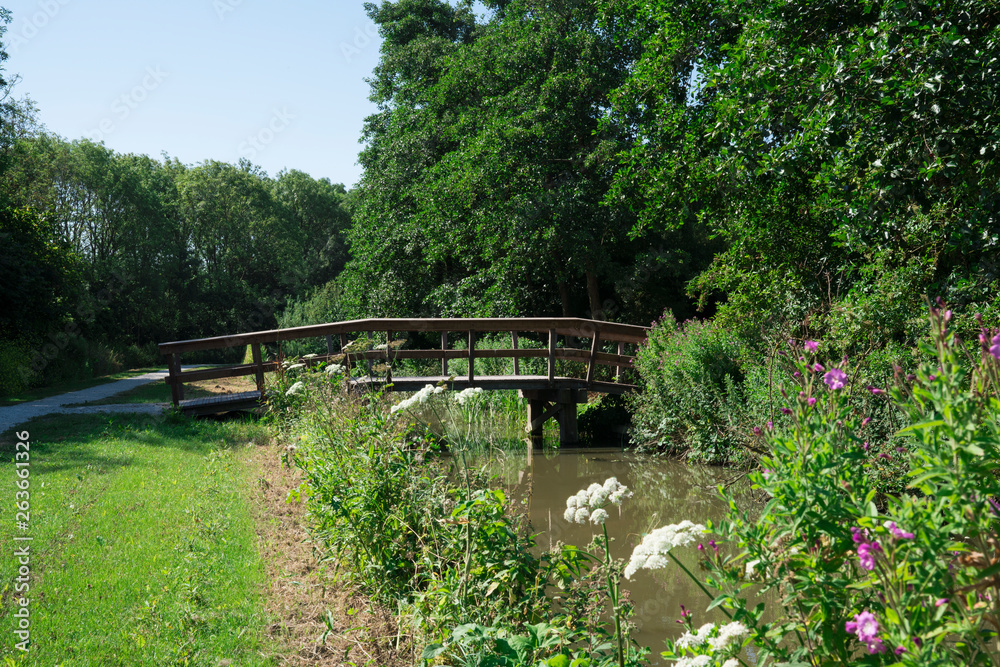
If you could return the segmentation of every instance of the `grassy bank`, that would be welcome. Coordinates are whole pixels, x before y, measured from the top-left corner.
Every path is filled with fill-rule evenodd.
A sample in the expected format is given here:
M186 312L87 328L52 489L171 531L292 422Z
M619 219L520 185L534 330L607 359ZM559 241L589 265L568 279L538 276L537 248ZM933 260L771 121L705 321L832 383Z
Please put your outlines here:
M30 535L31 650L26 654L14 649L13 585L17 564L10 548L0 553L2 604L0 614L0 654L7 664L42 665L277 665L265 629L269 621L263 597L265 567L258 554L254 521L248 500L253 483L244 464L255 448L270 437L264 428L252 422L219 422L179 419L94 415L38 419L17 429L30 432L30 519L28 531L18 531L11 516L0 525L0 542L10 545L15 535ZM15 491L14 437L3 438L0 489L12 498Z

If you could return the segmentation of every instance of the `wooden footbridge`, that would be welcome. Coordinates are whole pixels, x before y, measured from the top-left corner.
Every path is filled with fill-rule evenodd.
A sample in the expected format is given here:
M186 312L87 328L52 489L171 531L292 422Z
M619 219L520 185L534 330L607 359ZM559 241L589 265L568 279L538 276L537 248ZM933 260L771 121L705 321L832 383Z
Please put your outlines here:
M349 386L355 390L382 387L392 391L416 391L428 384L444 383L449 389L518 390L528 403L527 432L539 439L545 422L552 417L558 420L562 443L577 442L576 405L587 400L588 392L622 394L638 388L629 382L636 346L646 340L647 327L573 318L435 318L427 319L368 319L273 330L159 344L160 353L169 357L169 374L165 381L171 386L173 405L191 416L257 408L263 403L265 374L280 369L283 342L314 338L325 339L327 353L306 360L309 365L331 361L345 365ZM249 346L253 361L227 367L182 371L182 355L205 350ZM257 390L206 398L184 400L184 382L254 375ZM393 376L393 365L406 360L440 360L441 375ZM476 374L476 363L485 368L489 359L512 359L513 374L498 375ZM488 334L509 336L510 348L477 350L476 341ZM420 350L406 347L415 342L436 341L439 333L440 347ZM449 372L449 363L465 366L458 376ZM521 373L523 366L537 371L544 367L544 374ZM271 351L272 360L265 359L265 352ZM461 340L465 349L454 346Z

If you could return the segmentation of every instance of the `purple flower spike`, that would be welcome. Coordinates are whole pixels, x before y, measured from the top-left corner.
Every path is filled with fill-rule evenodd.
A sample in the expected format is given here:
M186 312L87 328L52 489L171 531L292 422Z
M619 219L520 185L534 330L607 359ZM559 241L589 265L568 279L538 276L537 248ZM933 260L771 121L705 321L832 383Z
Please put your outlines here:
M816 352L818 348L818 343L815 341L808 340L810 341L805 341L804 346L805 350L812 353Z
M990 354L996 359L1000 360L1000 332L997 335L993 337L991 341L992 345L989 349Z
M845 387L847 377L843 370L835 368L824 374L824 382L829 386L831 390L838 390Z

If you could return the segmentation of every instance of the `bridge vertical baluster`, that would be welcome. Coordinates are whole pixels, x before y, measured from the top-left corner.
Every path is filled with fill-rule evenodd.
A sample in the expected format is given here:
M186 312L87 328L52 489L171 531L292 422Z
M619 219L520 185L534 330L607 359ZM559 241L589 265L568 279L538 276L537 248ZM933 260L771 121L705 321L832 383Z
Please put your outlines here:
M441 358L442 370L442 374L446 379L449 375L448 370L448 359L446 354L447 350L447 343L448 331L441 331L441 346L442 354Z
M260 343L255 341L251 346L252 355L254 366L257 391L260 392L263 398L264 384L264 374L262 362L262 357Z
M334 352L333 345L333 340L332 335L327 335L326 338L327 353L332 356Z
M555 377L555 360L556 340L557 334L555 329L550 329L549 332L548 367L548 378L549 382L553 382Z
M347 377L351 375L351 364L348 356L344 349L347 345L347 337L346 333L340 333L340 341L341 351L344 356L344 367L347 373Z
M598 331L594 331L587 373L586 380L588 386L590 386L593 381L594 372L596 364L596 355L599 347L600 339L600 335Z
M386 384L391 383L391 379L392 375L390 360L390 350L393 332L389 330L386 335L387 339L385 361L387 370L386 371Z
M515 351L518 350L518 334L516 331L512 331L512 346ZM516 376L519 375L519 358L516 354L513 358L514 375Z
M468 378L470 387L474 380L475 337L475 332L472 330L468 330L468 364L469 362Z
M616 370L615 381L620 383L622 368L619 361L619 365L616 365ZM624 356L624 342L619 341L617 345L617 351L619 356Z
M173 405L177 407L184 396L182 380L180 376L181 370L180 353L174 353L170 355L169 370L169 374L171 381L171 392Z

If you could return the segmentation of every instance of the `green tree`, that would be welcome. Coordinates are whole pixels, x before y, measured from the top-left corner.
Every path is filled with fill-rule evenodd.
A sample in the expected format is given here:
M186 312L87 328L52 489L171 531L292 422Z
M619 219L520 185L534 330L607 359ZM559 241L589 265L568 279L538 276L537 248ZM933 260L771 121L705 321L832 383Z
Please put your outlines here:
M816 2L766 0L707 2L606 0L605 19L627 21L644 50L627 83L614 94L615 122L631 123L636 134L609 200L628 199L640 212L639 228L671 229L696 216L729 246L692 286L704 297L719 292L728 300L721 313L727 324L750 329L769 315L830 327L832 335L867 346L892 338L914 339L923 293L942 294L953 304L983 307L995 301L1000 237L997 150L1000 145L1000 121L994 111L1000 92L996 63L1000 55L1000 15L993 3L964 0L954 2L825 0Z

